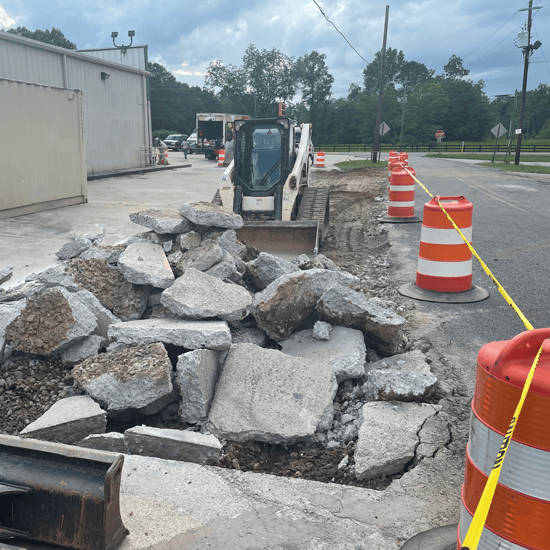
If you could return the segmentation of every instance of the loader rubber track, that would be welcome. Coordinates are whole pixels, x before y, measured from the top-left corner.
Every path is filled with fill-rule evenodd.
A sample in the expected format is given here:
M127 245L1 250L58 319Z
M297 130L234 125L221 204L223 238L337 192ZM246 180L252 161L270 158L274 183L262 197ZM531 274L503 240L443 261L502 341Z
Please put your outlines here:
M329 225L329 188L322 188L308 187L304 189L297 217L297 221L318 221L322 231L321 238L326 237Z

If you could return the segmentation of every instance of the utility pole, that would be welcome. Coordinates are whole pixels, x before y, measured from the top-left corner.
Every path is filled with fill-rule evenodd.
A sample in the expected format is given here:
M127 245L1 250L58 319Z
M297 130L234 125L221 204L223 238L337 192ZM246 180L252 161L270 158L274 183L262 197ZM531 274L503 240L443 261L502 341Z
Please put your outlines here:
M527 46L523 47L524 61L524 69L522 91L521 106L518 127L516 131L517 136L515 158L515 165L519 165L521 150L522 132L525 108L528 71L529 63L529 59L533 51L541 46L540 40L533 45L530 44L531 37L532 15L532 9L541 9L541 7L537 7L533 8L533 0L529 0L529 7L518 11L528 11L527 34Z
M406 101L407 83L407 77L405 77L404 87L403 100L402 110L401 129L400 136L399 149L400 153L402 150L402 141L404 124L405 108Z
M379 156L378 152L379 146L379 130L381 122L382 105L383 101L384 77L384 68L387 36L389 13L389 5L386 6L384 34L383 37L383 43L381 59L380 78L379 98L378 103L375 130L373 149L371 156L372 162L377 162Z

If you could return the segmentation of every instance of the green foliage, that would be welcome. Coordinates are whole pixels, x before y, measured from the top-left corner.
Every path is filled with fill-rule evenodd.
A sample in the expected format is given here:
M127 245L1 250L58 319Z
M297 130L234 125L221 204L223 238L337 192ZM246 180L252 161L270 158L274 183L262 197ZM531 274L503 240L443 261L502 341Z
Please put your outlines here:
M163 65L156 63L150 63L148 69L151 74L149 78L149 84L151 107L152 129L157 132L164 128L173 128L169 133L185 133L190 134L194 131L196 122L196 112L229 112L224 110L219 99L215 97L213 93L198 87L191 87L187 84L178 82L174 76Z
M370 160L359 160L355 161L346 161L334 164L338 167L345 170L350 169L364 168L367 167L382 168L387 167L387 161L380 161L375 163Z
M162 129L163 130L156 130L152 132L152 135L153 139L158 138L162 140L166 139L169 135L179 133L175 131Z
M50 44L56 46L62 47L67 49L76 50L77 48L76 44L68 40L60 30L54 27L50 30L42 30L36 29L34 32L24 27L18 27L14 29L8 29L7 32L13 34Z
M460 79L468 75L471 72L463 67L463 60L459 57L453 54L449 60L449 61L444 67L444 72L445 78L452 79Z
M546 120L546 121L542 128L536 137L537 140L550 139L550 118Z
M219 97L230 101L234 112L239 112L243 114L252 114L257 118L264 118L275 115L275 105L279 102L287 102L291 100L296 92L297 85L294 58L285 55L275 48L259 50L253 45L249 45L245 53L242 66L224 65L219 59L209 64L205 81L207 86L210 90L219 89Z

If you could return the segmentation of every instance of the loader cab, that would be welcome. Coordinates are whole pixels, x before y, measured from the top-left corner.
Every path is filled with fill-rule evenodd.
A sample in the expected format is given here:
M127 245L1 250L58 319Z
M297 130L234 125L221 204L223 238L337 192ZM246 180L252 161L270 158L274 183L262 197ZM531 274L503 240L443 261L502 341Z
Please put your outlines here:
M295 156L293 129L288 118L280 118L274 119L246 120L235 120L235 185L242 186L242 191L245 196L267 196L274 195L279 187L283 186L291 170Z

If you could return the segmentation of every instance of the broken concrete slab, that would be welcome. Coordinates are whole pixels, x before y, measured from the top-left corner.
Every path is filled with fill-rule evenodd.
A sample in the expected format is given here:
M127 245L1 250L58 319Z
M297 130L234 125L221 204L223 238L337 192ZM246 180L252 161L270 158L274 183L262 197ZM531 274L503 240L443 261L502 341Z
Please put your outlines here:
M305 261L300 261L299 264L300 269L304 270L315 269L325 269L329 270L340 271L340 267L336 264L329 258L322 254L318 254L316 257L311 260Z
M130 454L154 457L170 460L195 463L204 465L209 464L216 464L222 447L221 443L212 435L205 435L198 432L155 428L144 426L138 426L125 431L125 438Z
M4 303L0 303L0 365L6 359L9 354L6 353L5 346L5 330L8 325L20 315L26 305L26 298L18 301Z
M202 239L200 234L194 231L189 231L189 232L177 235L176 242L182 252L195 248L197 248L201 245Z
M123 321L139 319L145 310L147 304L148 290L142 286L136 286L126 280L120 271L116 268L110 267L105 259L92 259L88 260L74 259L69 263L69 269L74 275L75 281L84 289L93 293L103 306L112 311L115 316Z
M443 447L449 443L451 439L450 425L456 418L442 411L440 411L434 415L428 418L422 427L419 434L420 443L416 450L416 459L420 460L427 457L433 457L439 449Z
M88 396L83 395L62 399L56 403L38 419L27 426L20 433L21 437L26 437L68 444L76 444L89 435L104 433L106 426L106 414L96 402Z
M207 246L212 243L218 244L222 249L228 252L232 257L241 259L248 249L242 242L238 240L237 234L234 229L228 229L224 231L217 230L208 232L203 235L201 246Z
M223 280L230 279L238 273L235 261L231 255L227 251L222 249L223 251L223 257L222 261L214 265L204 273L213 276L223 281Z
M397 352L403 337L403 327L405 320L394 312L384 308L366 298L364 294L355 291L343 285L338 285L326 290L320 298L316 310L321 320L337 325L353 328L361 330L370 341L374 343L383 351L389 354L393 354Z
M226 208L204 201L197 201L199 202L186 203L180 207L179 211L181 215L196 224L202 226L232 229L238 229L242 227L244 223L241 216Z
M56 251L56 256L62 260L65 260L77 257L83 252L87 250L93 246L93 242L85 238L77 237L74 241L67 243L57 252Z
M228 321L239 321L247 315L253 299L247 290L237 285L225 283L217 278L190 268L169 288L164 291L161 296L161 304L167 307L181 317L191 319L219 318Z
M179 414L182 421L191 424L204 423L207 419L220 369L219 357L217 352L209 350L196 350L179 355L177 366L177 381L180 389L181 399Z
M214 320L189 320L161 318L130 321L109 326L109 338L119 343L129 345L144 345L156 342L162 342L190 349L202 349L221 350L229 348L232 340L230 330L226 322Z
M140 346L103 354L88 358L73 368L72 375L78 385L82 389L102 406L109 414L132 409L140 409L149 405L171 393L173 389L171 378L172 366L165 348L160 342L144 346Z
M99 244L104 238L106 233L106 225L99 223L88 226L81 226L73 230L73 233L76 238L86 239L91 241L95 245Z
M0 269L0 285L10 280L13 274L13 269L14 271L13 265L8 265Z
M100 350L104 345L104 337L97 335L90 335L90 336L66 349L61 354L61 360L64 362L77 362L98 354Z
M265 347L267 343L268 339L267 335L261 330L257 328L245 327L239 326L236 328L232 328L231 332L232 334L232 344L249 343L254 344L260 347Z
M108 329L110 325L122 322L100 303L98 299L90 292L86 290L82 290L75 293L75 296L95 315L97 326L92 335L102 336L103 340L103 346L107 346L109 342Z
M332 367L325 363L319 365L307 359L292 357L276 350L261 348L252 344L238 344L231 347L219 379L209 415L208 429L218 437L235 441L258 441L289 444L299 441L311 441L316 430L326 430L331 424L334 413L333 402L338 387Z
M136 243L129 245L121 255L118 262L118 267L123 275L129 282L139 285L150 285L159 288L167 288L173 284L175 277L169 264L162 246L151 243Z
M353 378L358 378L365 374L366 347L363 335L361 331L344 327L334 326L331 334L330 341L316 339L313 335L313 330L306 330L295 333L285 340L280 342L281 350L285 354L310 360L316 364L327 363L332 367L338 383Z
M206 271L216 264L222 261L224 257L224 252L218 244L212 243L207 246L190 249L183 253L174 270L178 276L182 274L188 269L195 269L199 271Z
M414 401L421 402L426 401L433 395L437 379L432 373L424 355L419 349L402 354L395 355L367 365L366 374L366 381L363 387L364 395L371 401L385 400Z
M45 288L49 288L55 286L62 286L71 292L76 292L80 290L79 286L75 281L72 274L70 273L65 265L57 265L46 269L38 274L37 280L44 284Z
M171 234L186 233L194 228L187 217L182 217L176 208L165 207L167 208L151 208L134 213L129 214L130 219L135 223L151 229L157 233L162 234Z
M346 272L313 269L284 275L273 282L264 290L255 295L253 306L253 313L259 327L267 333L269 337L277 341L283 340L292 334L297 327L310 315L315 312L316 304L326 290L336 285L341 285L349 287L359 282L358 278ZM335 322L334 324L343 324Z
M78 299L75 295L69 292L64 287L52 287L28 298L25 307L18 316L5 329L5 339L18 351L42 355L50 355L64 350L91 335L97 326L96 317Z
M153 231L148 231L137 234L129 238L125 243L127 246L131 244L142 243L148 243L160 245L162 246L164 251L167 252L171 251L174 243L176 239L176 235L172 234L158 234Z
M332 325L323 321L317 321L313 328L313 337L318 340L330 340L330 334L332 330Z
M78 443L79 447L89 448L111 452L127 454L128 450L125 439L124 434L116 432L108 432L110 433L96 434L91 434Z
M247 264L247 277L251 283L258 291L263 290L270 284L280 277L287 274L299 272L300 268L290 262L262 251L257 258Z
M366 480L398 473L415 457L415 452L420 442L419 433L426 420L437 412L441 408L434 405L422 403L403 403L394 401L392 402L373 402L367 403L362 407L363 423L360 429L355 452L355 474L358 480ZM391 437L397 426L399 430L399 437Z

